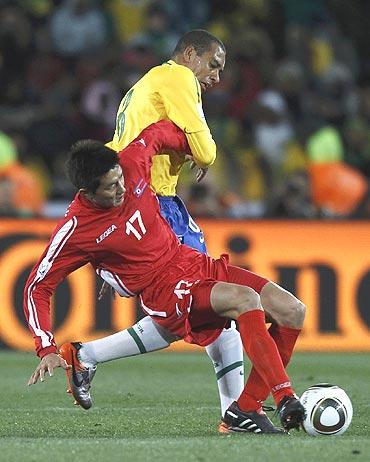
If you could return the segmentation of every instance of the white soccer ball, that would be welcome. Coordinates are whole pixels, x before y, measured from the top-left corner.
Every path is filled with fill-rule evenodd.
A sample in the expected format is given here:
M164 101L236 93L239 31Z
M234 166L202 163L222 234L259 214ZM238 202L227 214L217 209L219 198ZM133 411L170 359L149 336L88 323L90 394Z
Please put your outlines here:
M310 387L302 395L300 400L306 410L306 417L303 423L304 430L311 436L328 435L341 435L347 430L351 422L353 414L353 407L350 399L344 390L337 386L325 383L321 383Z

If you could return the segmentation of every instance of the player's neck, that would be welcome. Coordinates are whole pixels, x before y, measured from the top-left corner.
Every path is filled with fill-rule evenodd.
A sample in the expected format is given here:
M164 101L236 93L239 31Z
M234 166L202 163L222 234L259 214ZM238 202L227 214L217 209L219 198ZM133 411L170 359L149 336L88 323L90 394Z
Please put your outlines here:
M182 56L183 55L175 55L170 58L170 60L175 62L176 64L186 66L184 67L189 67Z

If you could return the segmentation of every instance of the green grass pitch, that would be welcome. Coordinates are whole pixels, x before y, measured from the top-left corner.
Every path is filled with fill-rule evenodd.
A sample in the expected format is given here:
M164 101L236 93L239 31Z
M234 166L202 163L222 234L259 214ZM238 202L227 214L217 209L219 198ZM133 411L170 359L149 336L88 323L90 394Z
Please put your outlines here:
M291 436L218 435L219 408L214 373L210 362L204 353L155 353L113 362L99 366L93 385L94 406L87 412L72 404L71 398L66 392L64 373L59 369L43 383L27 387L26 382L38 361L32 354L1 351L0 356L0 462L26 462L49 460L53 462L82 460L90 462L99 461L161 461L213 462L222 461L285 462L370 461L370 427L369 423L370 401L370 354L358 353L313 354L307 353L295 354L289 372L298 393L317 382L328 381L342 386L351 397L354 407L354 418L348 431L343 436L313 438L302 432L293 431Z

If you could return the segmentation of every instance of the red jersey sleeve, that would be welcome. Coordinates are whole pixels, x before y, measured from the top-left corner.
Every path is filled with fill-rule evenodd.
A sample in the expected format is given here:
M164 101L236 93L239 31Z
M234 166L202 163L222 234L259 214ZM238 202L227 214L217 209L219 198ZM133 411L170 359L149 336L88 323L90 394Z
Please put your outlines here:
M181 129L176 126L172 121L163 120L149 126L143 130L137 139L143 138L147 145L147 146L153 150L153 155L168 150L172 150L182 152L191 155L191 151L185 135Z
M87 259L81 255L81 251L70 244L77 227L77 217L72 217L55 231L46 249L38 262L34 267L26 283L24 291L24 301L23 306L26 319L30 330L34 338L37 355L41 358L47 354L57 352L57 347L52 330L50 311L50 299L58 283L75 270L87 263Z
M149 179L151 165L153 156L164 151L174 151L181 152L185 154L191 155L191 151L185 135L181 129L176 126L172 121L163 120L149 126L141 132L139 136L135 139L124 149L119 153L120 157L120 162L123 168L128 167L129 169L132 164L141 165L144 169L146 179Z

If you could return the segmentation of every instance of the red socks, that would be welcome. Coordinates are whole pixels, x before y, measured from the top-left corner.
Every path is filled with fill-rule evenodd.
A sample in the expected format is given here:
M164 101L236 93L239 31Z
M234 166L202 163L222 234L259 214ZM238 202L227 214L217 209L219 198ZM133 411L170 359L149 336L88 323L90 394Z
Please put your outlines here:
M284 367L286 367L290 360L297 339L302 329L297 329L279 326L275 324L272 324L269 329L269 333L274 340L276 344L280 354ZM255 407L257 401L261 405L267 398L270 392L269 388L257 371L255 367L252 368L245 387L245 393L249 398L247 403L249 407L251 406Z
M252 377L250 376L247 384L238 400L238 404L241 409L245 411L257 410L261 407L260 400L262 385L264 393L271 391L277 405L285 395L294 395L289 378L286 373L284 367L277 345L272 337L267 331L265 323L265 314L263 310L256 309L242 314L237 320L239 325L239 330L244 348L254 367L254 371L253 386L256 381L258 386L250 392ZM285 332L280 331L276 338L282 348L282 354L288 362L289 360L299 331L294 329L284 328L279 327L278 329L292 330L297 331L293 343L293 335L289 336L289 342L286 338Z
M290 328L276 325L277 324L272 324L269 329L269 333L274 340L277 346L283 363L285 368L289 362L293 352L296 341L301 332L301 329Z

